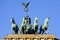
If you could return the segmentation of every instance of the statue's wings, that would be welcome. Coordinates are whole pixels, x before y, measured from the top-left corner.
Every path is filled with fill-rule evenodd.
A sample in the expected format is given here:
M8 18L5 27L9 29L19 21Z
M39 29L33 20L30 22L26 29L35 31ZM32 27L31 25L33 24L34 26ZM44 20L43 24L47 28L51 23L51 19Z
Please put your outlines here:
M22 2L23 6L25 6L25 4L26 3Z
M22 2L22 3L25 7L26 9L27 7L28 6L30 2L26 3Z
M28 6L30 2L29 1L26 5L26 8Z

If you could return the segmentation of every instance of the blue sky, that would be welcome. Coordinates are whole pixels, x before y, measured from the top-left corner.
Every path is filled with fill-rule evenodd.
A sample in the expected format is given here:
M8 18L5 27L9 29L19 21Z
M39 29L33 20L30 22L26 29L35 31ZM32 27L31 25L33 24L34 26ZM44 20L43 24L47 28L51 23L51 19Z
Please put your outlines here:
M39 26L43 24L45 18L48 17L50 18L49 26L50 30L46 30L49 31L46 33L51 34L52 34L59 38L60 38L60 0L0 0L0 38L4 38L7 34L12 34L11 24L11 20L10 20L12 16L14 18L16 23L19 27L19 29L22 22L22 19L25 15L24 9L22 3L20 2L26 2L30 1L29 9L28 14L31 18L32 22L32 25L34 23L34 19L37 15L39 19L38 21L40 22L38 22Z

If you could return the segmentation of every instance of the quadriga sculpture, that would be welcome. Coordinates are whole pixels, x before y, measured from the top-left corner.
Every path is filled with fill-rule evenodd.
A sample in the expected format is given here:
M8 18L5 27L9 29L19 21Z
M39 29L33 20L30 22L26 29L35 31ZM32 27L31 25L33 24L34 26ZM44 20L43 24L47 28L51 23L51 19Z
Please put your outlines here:
M44 20L44 24L40 26L40 32L38 33L43 34L48 28L49 18L47 18Z
M34 22L32 29L34 33L35 34L36 34L38 29L38 17L35 17Z
M26 15L23 19L22 24L20 30L20 34L28 34L28 31L31 26L31 19L27 16Z
M13 18L11 18L12 25L12 29L14 33L14 34L18 34L18 31L19 29Z

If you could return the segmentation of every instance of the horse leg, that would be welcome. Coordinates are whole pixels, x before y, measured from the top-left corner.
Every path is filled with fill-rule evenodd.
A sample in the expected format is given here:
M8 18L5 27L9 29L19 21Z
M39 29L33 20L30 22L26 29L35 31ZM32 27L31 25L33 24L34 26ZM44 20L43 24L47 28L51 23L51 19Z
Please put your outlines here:
M42 34L44 34L44 30L43 29Z
M15 30L15 34L18 34L18 30Z
M40 35L42 32L42 30L40 30Z
M40 35L42 31L41 28L39 33Z

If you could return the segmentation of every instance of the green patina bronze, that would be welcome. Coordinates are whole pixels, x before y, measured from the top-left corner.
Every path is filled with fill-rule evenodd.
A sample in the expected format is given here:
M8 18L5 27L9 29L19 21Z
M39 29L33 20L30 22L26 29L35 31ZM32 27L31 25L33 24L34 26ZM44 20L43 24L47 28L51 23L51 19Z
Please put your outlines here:
M12 25L12 29L14 33L14 34L18 34L18 29L19 31L19 33L22 34L40 34L38 33L43 34L48 28L49 18L46 18L43 25L40 26L40 32L38 32L38 17L35 17L34 22L33 26L32 24L31 26L31 19L27 14L28 10L28 6L30 2L26 3L22 2L22 3L24 7L24 11L26 12L26 16L23 18L22 23L20 27L20 30L14 20L14 18L11 18Z

